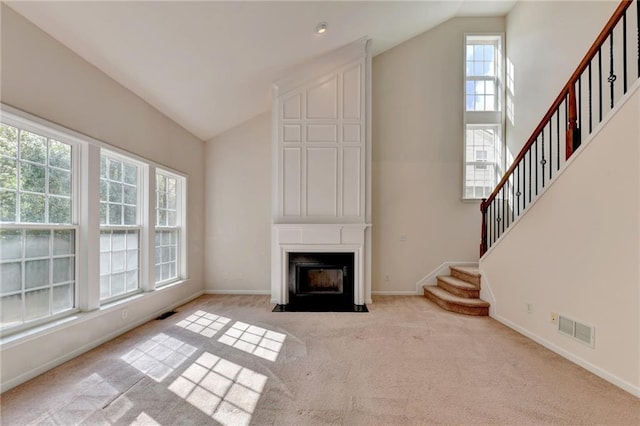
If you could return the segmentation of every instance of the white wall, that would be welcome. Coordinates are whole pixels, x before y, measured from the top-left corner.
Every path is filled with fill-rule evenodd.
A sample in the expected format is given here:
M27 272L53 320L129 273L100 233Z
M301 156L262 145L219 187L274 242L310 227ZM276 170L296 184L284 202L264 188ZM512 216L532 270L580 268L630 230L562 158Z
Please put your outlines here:
M267 112L256 117L206 143L205 154L206 174L205 178L206 186L206 247L205 278L207 292L227 292L270 293L271 181L272 144L271 140L272 116Z
M518 1L506 17L506 36L507 58L513 66L512 85L508 95L513 101L513 118L507 120L506 134L508 147L514 158L522 147L580 62L618 5L619 1L555 1Z
M455 18L374 58L373 63L373 221L373 256L372 291L395 292L415 292L416 283L445 261L478 261L481 216L478 203L462 203L463 121L463 36L465 32L503 32L504 18Z
M640 84L636 83L636 90L632 97L611 119L594 139L575 154L565 171L520 220L482 259L480 263L484 286L495 296L495 317L541 343L628 391L640 397L640 126ZM595 327L595 348L591 348L559 333L549 319L552 311ZM527 303L533 304L533 313L527 313Z
M3 390L19 383L121 332L202 292L204 205L203 143L192 135L7 7L1 4L1 102L12 106L185 173L188 175L188 275L190 279L187 283L158 291L119 306L117 310L107 309L86 314L62 327L55 327L48 333L36 333L21 341L3 342L2 349L1 381ZM128 320L120 320L120 308L128 307Z

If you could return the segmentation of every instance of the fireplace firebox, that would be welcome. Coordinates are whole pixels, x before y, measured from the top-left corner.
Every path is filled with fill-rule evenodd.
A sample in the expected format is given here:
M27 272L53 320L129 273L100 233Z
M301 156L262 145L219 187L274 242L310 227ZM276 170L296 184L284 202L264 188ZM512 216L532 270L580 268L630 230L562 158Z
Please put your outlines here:
M289 306L307 310L340 310L354 307L354 253L289 253L289 272L288 276Z

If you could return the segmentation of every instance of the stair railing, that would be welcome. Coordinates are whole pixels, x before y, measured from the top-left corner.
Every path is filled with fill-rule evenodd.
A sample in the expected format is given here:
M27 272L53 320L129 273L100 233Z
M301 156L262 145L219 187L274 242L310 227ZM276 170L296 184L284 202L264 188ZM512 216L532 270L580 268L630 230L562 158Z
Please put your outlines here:
M482 226L480 257L484 254L532 203L540 192L545 188L581 143L608 114L640 75L640 0L623 0L614 13L526 143L489 197L481 202ZM635 13L629 10L635 3ZM560 154L561 148L565 151L564 156ZM563 138L564 149L560 147Z

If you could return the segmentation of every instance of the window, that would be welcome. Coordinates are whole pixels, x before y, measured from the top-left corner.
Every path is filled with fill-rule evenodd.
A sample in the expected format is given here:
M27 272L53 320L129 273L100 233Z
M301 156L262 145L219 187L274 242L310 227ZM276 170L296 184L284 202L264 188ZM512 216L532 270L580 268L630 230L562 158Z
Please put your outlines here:
M463 177L463 199L481 199L489 196L501 177L504 160L503 155L503 122L502 103L503 95L502 72L502 35L466 35L465 40L465 88L464 136L465 140Z
M139 268L140 228L138 224L138 198L139 176L138 165L123 160L110 154L101 154L100 179L100 297L102 301L109 300L139 290Z
M155 242L155 280L158 285L167 284L179 278L180 217L180 196L181 179L168 173L159 171L156 175L156 219Z
M4 329L54 316L72 310L75 306L76 227L73 223L73 189L74 175L72 153L72 145L24 128L2 123L0 127L0 221L2 225L0 232L0 328Z
M4 336L48 323L81 311L90 311L141 293L150 292L170 283L178 283L186 278L187 255L185 229L187 178L177 172L154 164L139 157L10 107L0 103L0 335Z

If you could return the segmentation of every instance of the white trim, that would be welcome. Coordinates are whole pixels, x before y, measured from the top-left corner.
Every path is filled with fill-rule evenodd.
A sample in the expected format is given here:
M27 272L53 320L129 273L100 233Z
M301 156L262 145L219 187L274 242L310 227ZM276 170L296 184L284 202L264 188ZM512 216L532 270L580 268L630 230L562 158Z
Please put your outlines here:
M614 117L617 112L632 96L634 92L640 90L640 79L638 79L625 94L625 98L616 105L598 125L594 128L592 132L581 145L571 156L565 163L563 167L554 175L553 179L546 184L544 188L541 188L540 192L517 218L510 225L482 256L480 262L501 242L517 224L517 223L531 211L534 206L556 182L560 177L573 163L590 144L590 143L604 128L609 121Z
M268 290L219 290L214 289L210 290L204 290L204 294L219 295L270 295L272 291ZM270 303L276 303L275 301Z
M449 275L449 266L478 266L478 261L446 261L441 264L427 275L421 279L416 283L416 290L414 294L423 294L423 285L433 285L437 283L436 277L439 275Z
M106 335L92 341L66 354L48 362L38 367L28 371L14 378L0 384L0 393L4 392L23 383L92 349L147 322L152 320L163 313L185 304L201 296L203 292L199 291L179 301L173 303L122 327ZM2 344L3 348L11 347L52 333L73 325L93 319L105 313L118 308L117 306L113 306L109 309L103 309L89 313L82 313L78 315L77 320L66 321L59 326L53 327L49 327L45 330L8 344Z
M640 387L632 384L598 367L562 348L533 333L530 332L516 324L494 313L490 317L530 339L570 361L576 364L599 377L613 384L635 396L640 398Z

